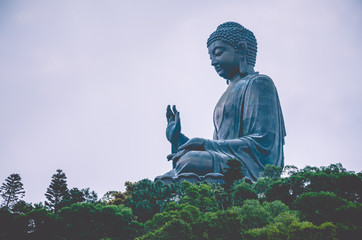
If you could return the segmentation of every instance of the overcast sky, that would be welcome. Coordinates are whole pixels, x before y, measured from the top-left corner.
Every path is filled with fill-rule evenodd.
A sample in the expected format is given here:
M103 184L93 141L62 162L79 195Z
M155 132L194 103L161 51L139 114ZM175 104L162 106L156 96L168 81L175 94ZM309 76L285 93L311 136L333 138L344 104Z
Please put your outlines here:
M108 190L124 190L124 181L136 181L146 178L152 179L173 168L165 156L170 153L170 146L165 137L166 118L165 111L167 104L176 104L181 112L182 130L189 137L212 138L213 129L212 116L214 107L226 87L225 80L219 77L211 66L205 42L218 25L226 21L236 21L253 31L258 41L258 52L256 70L271 77L277 86L286 124L285 165L307 166L324 166L340 161L348 170L361 171L362 150L362 75L362 5L359 0L241 1L194 1L189 0L177 1L22 1L0 0L0 182L13 173L20 173L26 192L25 200L31 202L45 201L44 194L56 169L62 169L68 177L68 187L91 188L101 197Z

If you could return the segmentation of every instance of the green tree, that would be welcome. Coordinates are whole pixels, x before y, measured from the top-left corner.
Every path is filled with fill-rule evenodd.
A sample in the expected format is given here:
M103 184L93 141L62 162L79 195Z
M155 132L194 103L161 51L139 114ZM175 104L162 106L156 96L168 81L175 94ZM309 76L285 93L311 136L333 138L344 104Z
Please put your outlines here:
M310 184L308 187L308 191L314 192L325 191L333 192L339 196L350 201L357 202L361 202L362 192L362 178L352 172L348 172L343 170L336 170L340 168L334 166L334 163L329 167L324 167L323 170L316 173L310 175Z
M276 181L272 182L267 189L265 193L266 199L268 201L272 201L279 200L286 204L286 205L291 206L292 202L294 201L296 197L294 197L293 193L294 193L292 189L291 190L291 185L289 179L290 178L281 178Z
M189 204L198 208L203 212L209 211L213 211L217 209L218 204L214 195L214 193L210 185L203 183L202 183L198 185L183 181L180 185L181 192L180 197L181 195L179 202L182 203Z
M112 191L107 191L103 196L101 199L102 202L107 203L110 201L114 199L114 193L118 193L118 191L110 190Z
M224 178L225 184L225 188L230 188L230 187L233 183L235 180L242 179L244 176L244 174L242 170L242 162L236 159L229 159L227 162L228 167L226 168L225 169Z
M219 209L224 210L228 207L231 206L230 199L228 192L219 184L213 184L209 185L211 186L213 194L215 197L218 204Z
M59 211L59 215L65 227L60 235L66 239L97 239L101 238L101 235L95 223L96 223L95 205L88 203L76 203L69 207L64 207Z
M81 189L82 194L83 192L84 202L86 202L90 203L95 204L99 203L98 196L96 192L94 191L90 191L90 188L84 188L86 189Z
M257 181L253 183L253 187L257 194L259 199L264 200L265 198L265 194L270 187L274 182L270 177L260 177Z
M339 197L335 194L330 192L320 192L318 193L312 192L302 194L299 198L294 201L293 206L302 213L306 220L313 222L315 224L321 224L324 222L337 220L336 217L336 209L337 209L347 204L347 201Z
M289 231L289 226L294 222L298 222L300 221L296 211L292 211L288 210L289 211L284 211L279 214L273 219L273 223L272 224L276 226L280 231L287 235Z
M8 208L10 208L19 200L19 196L21 199L25 194L25 193L22 182L21 183L21 178L19 174L11 174L10 176L5 179L5 181L0 188L1 195L4 200L4 204L3 205Z
M175 240L179 240L192 239L192 230L191 225L180 219L172 219L164 224L162 227L139 238L136 239L139 240L171 240L169 239Z
M101 200L106 203L111 205L115 205L126 204L131 195L135 188L137 184L132 182L126 181L125 184L126 190L123 194L121 191L109 191L105 194L104 195Z
M225 210L221 210L214 212L207 212L204 218L207 224L207 231L206 233L207 239L217 240L220 239L237 240L242 239L241 237L242 221L241 217L238 212L232 209Z
M159 212L163 210L168 204L172 197L172 186L163 184L161 181L152 182L152 181L148 179L143 179L135 184L131 193L131 197L128 198L126 202L126 206L131 207L134 214L140 222L144 222L152 218L154 214Z
M245 231L244 235L245 239L250 240L285 240L288 238L289 230L290 225L295 222L300 222L295 212L287 210L280 213L273 219L271 223L261 228L253 228ZM270 207L277 205L277 208L280 208L280 202L274 202L276 203L271 203ZM272 214L277 214L274 210ZM268 206L264 206L264 208L266 207Z
M131 196L125 194L120 191L112 191L111 196L107 202L108 205L115 205L126 204L127 199Z
M249 229L256 228L260 228L265 226L272 221L271 215L259 202L258 200L253 199L249 199L244 201L244 204L240 207L233 207L240 215L242 219L242 227L244 231Z
M73 188L69 190L69 193L67 199L63 200L65 206L66 205L70 205L74 203L85 202L89 202L95 204L99 203L98 202L98 198L97 194L93 191L90 191L89 188L82 189L80 190L77 188Z
M281 202L282 201L277 200L276 201L270 202L263 202L262 206L263 206L265 210L267 210L273 219L277 217L280 214L284 212L288 212L289 210L288 206Z
M69 204L66 205L70 205L74 203L84 202L85 200L85 198L83 192L77 188L73 188L69 190L69 194L68 199L64 200Z
M285 174L289 176L293 175L297 173L299 171L297 167L293 165L286 165L283 170L283 174Z
M261 228L256 228L250 229L245 232L244 237L247 240L287 240L287 234L284 233L280 231L276 225L271 224Z
M351 229L355 227L360 228L361 231L362 229L362 223L361 219L362 213L362 204L360 203L348 202L349 203L343 205L335 210L336 212L337 219L335 219L335 222L341 223L346 226L349 226ZM333 219L328 219L329 222Z
M95 205L91 203L76 203L71 206L62 208L59 213L59 216L62 222L65 227L60 236L66 239L90 239L88 240L105 238L118 239L134 239L137 231L140 227L140 225L133 221L133 215L131 209L122 205L117 206L115 205L105 205L99 204Z
M32 209L33 211L33 207L32 204L26 202L22 200L19 201L15 204L14 205L12 209L12 212L20 214L25 214L31 211Z
M310 222L293 222L290 226L289 234L289 238L287 239L299 240L303 240L307 239L314 240L331 240L336 239L336 229L335 225L329 222L325 223L324 223L320 226L319 227Z
M245 200L250 199L258 199L258 197L254 189L249 184L245 182L242 182L238 184L232 186L231 191L231 196L232 202L234 206L241 206Z
M269 177L273 180L275 180L279 179L282 173L283 169L282 167L277 166L269 164L266 164L264 168L263 174L263 177Z
M205 227L200 225L203 213L196 207L189 204L178 204L175 202L171 202L162 213L158 213L154 215L152 219L146 222L146 228L151 230L139 239L201 239L202 233L205 232ZM174 231L173 228L177 227L177 226L181 229ZM175 238L176 232L179 236Z
M69 197L69 191L68 191L66 179L67 179L65 174L62 170L58 169L56 173L52 176L51 184L50 185L47 189L47 191L45 195L48 201L45 201L45 205L55 213L57 213L60 208L65 205L67 199L68 201Z

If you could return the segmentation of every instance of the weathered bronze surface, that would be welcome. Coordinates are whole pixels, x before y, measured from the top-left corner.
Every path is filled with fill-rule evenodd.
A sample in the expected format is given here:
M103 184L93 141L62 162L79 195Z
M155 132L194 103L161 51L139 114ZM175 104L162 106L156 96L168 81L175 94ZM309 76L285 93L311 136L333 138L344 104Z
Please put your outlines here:
M256 181L260 176L266 164L271 164L283 167L284 163L283 149L284 139L286 135L283 117L277 91L271 78L254 71L257 49L257 43L253 33L238 23L232 22L226 22L218 27L216 31L211 34L207 42L208 50L212 65L220 76L226 79L228 86L216 106L214 112L214 133L213 140L198 138L189 138L181 133L181 127L180 114L175 107L168 106L166 112L167 122L166 135L172 146L172 152L167 158L173 161L173 169L165 174L156 178L166 182L186 180L193 182L204 180L211 182L222 182L227 160L234 158L242 162L246 180Z

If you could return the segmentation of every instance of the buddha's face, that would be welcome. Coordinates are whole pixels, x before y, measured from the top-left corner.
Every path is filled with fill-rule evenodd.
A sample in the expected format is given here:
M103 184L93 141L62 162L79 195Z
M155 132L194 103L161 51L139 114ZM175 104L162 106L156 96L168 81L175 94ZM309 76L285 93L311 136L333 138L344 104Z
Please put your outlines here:
M240 71L241 57L241 53L237 52L231 45L222 41L218 40L213 42L209 45L208 50L210 57L211 61L211 65L215 68L216 72L222 77L229 80L233 78Z

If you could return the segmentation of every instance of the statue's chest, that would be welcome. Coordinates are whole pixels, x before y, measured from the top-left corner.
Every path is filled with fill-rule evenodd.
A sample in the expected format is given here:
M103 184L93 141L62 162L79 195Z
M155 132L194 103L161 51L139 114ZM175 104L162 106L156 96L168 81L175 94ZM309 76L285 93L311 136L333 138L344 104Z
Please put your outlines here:
M237 92L235 87L231 86L229 86L219 100L215 108L214 113L214 124L217 132L219 131L221 127L224 122L229 122L229 124L232 119L234 119L236 108L237 108L236 103L238 102L236 98Z

